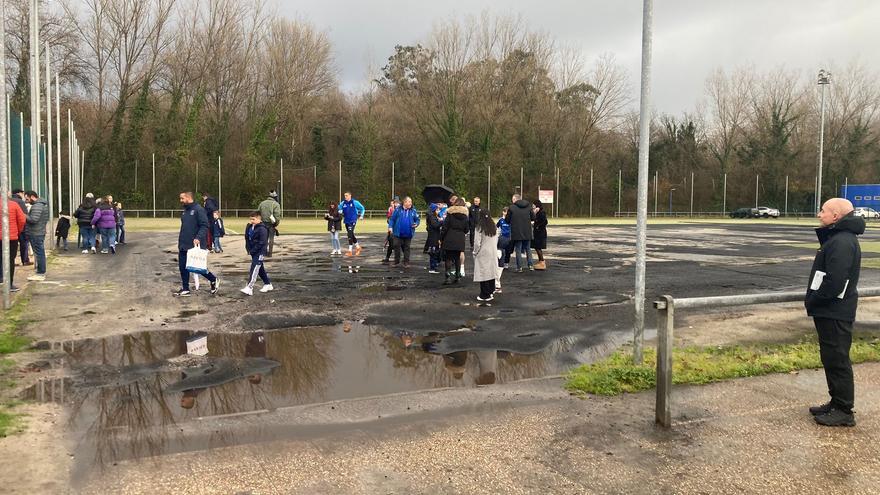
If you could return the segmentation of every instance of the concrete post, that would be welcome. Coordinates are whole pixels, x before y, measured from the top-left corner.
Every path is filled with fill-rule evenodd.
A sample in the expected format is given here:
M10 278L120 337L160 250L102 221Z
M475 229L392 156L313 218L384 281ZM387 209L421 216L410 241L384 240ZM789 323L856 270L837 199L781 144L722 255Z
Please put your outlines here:
M672 358L674 327L674 297L665 294L662 301L658 301L657 307L658 311L657 319L658 329L658 337L656 367L656 398L655 417L656 423L665 428L671 427L671 409L670 398L672 386Z

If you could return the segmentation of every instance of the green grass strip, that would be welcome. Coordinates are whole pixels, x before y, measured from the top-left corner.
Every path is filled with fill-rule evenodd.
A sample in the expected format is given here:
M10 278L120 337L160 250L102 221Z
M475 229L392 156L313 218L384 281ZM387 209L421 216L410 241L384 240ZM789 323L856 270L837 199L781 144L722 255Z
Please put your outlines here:
M20 296L9 310L0 314L0 355L10 354L21 351L29 345L31 341L20 334L19 329L28 300L27 296Z
M8 404L4 405L0 405L0 437L5 437L11 434L23 431L23 423L22 421L23 415L14 413L9 410L15 405L13 404Z
M673 350L673 384L705 384L735 378L767 375L773 373L787 373L800 370L821 368L818 345L814 339L794 344L775 344L740 346L696 347L677 348ZM568 390L580 395L588 394L610 396L653 389L656 385L656 350L646 347L643 365L633 365L631 349L623 348L600 362L579 367L569 372L565 386ZM852 363L875 362L880 361L880 338L856 336L851 351Z

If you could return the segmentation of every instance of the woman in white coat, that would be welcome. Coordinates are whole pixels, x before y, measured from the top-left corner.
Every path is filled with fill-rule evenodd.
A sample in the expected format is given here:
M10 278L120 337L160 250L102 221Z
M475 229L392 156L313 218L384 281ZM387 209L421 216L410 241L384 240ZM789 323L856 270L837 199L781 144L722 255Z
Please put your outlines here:
M497 248L498 234L496 226L487 210L481 209L478 213L478 217L475 228L475 235L473 252L474 258L474 281L480 283L480 294L476 299L481 302L487 302L493 300L493 292L495 291L498 266Z

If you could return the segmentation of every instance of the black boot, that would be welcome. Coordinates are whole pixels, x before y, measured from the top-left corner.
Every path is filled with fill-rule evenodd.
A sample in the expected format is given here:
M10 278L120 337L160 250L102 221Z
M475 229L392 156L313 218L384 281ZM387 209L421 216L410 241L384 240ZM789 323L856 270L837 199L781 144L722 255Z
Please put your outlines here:
M840 410L833 406L827 413L815 416L814 419L818 424L825 426L841 426L852 427L856 425L853 413Z
M448 271L446 273L445 281L444 279L443 285L450 285L453 283L454 277L452 272Z

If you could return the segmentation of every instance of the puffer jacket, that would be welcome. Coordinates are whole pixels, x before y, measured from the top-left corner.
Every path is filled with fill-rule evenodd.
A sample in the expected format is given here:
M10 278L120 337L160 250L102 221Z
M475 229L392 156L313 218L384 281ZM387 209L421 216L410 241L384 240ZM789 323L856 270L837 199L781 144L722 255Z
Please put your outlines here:
M77 223L80 228L84 227L91 228L91 222L93 218L96 207L95 203L91 201L84 201L77 209L72 216L77 219Z
M26 229L27 217L15 201L11 200L8 200L9 217L9 240L18 240L21 233Z
M858 300L857 286L859 281L861 261L861 251L857 236L865 232L865 220L851 213L832 225L816 229L820 245L813 262L805 298L805 308L809 316L851 322L855 320ZM817 270L825 273L820 282L816 276ZM814 283L818 286L815 290Z
M102 203L96 208L91 221L91 225L104 229L115 229L117 225L117 221L115 212L111 205L107 203Z
M46 227L49 221L49 210L48 203L43 199L38 199L32 204L27 216L25 233L29 236L45 236L46 232Z
M388 226L392 231L393 237L404 238L413 238L416 228L420 223L420 213L414 208L407 209L403 207L399 207L393 213L388 222Z
M442 249L449 251L464 251L466 244L466 237L469 232L470 225L467 208L463 206L454 206L448 208L446 217L441 229L441 235Z

